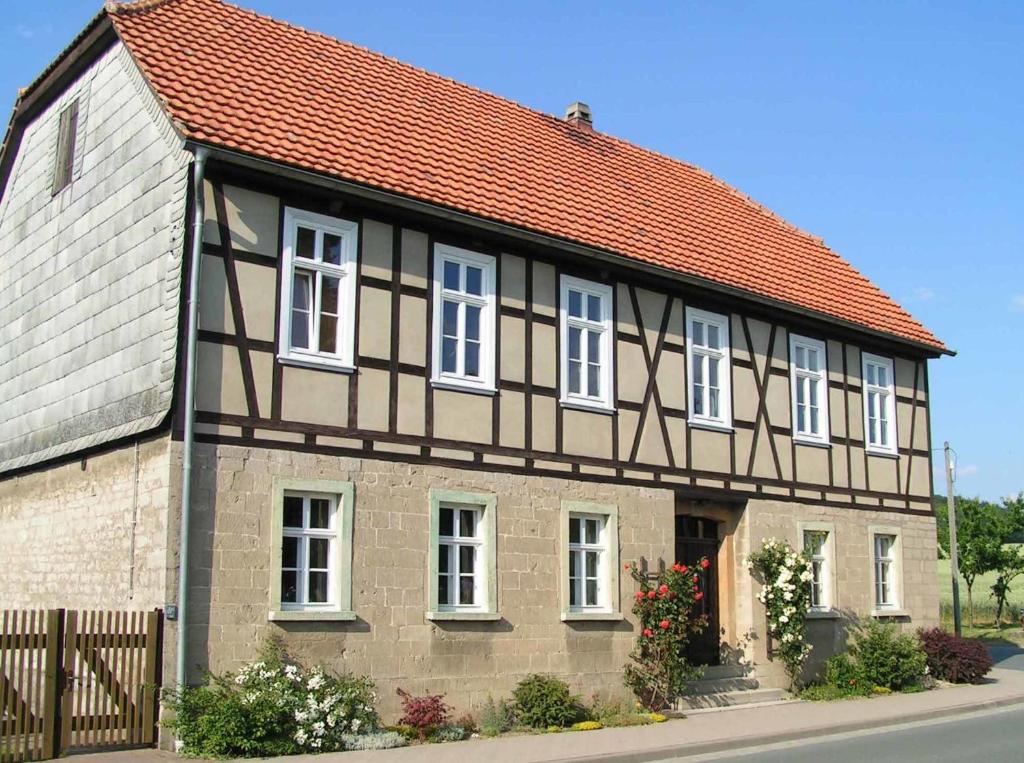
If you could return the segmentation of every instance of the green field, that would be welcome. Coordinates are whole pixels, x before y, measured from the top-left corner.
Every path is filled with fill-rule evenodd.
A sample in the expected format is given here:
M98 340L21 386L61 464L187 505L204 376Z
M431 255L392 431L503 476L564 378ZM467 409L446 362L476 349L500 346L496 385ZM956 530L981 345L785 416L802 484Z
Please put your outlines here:
M1024 605L1024 576L1017 578L1011 586L1011 592L1009 598L1009 611L1003 613L1003 621L1011 620L1012 625L1003 625L1000 629L995 627L995 601L991 594L991 587L998 576L993 572L976 578L973 589L975 618L975 627L970 629L967 608L967 595L966 586L961 578L960 585L961 606L964 635L993 641L1002 640L1024 645L1024 633L1017 621L1018 613ZM937 563L937 572L940 589L941 618L943 626L952 631L952 585L949 559L939 559Z

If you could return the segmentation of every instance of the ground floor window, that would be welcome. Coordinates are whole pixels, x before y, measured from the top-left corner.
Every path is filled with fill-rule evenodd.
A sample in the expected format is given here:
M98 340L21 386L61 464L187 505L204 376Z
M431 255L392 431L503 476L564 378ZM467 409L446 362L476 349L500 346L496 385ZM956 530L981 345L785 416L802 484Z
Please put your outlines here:
M830 608L830 572L831 563L829 549L830 532L823 529L805 529L803 533L803 543L804 551L811 563L811 606L813 610L823 611Z
M898 529L891 527L870 527L869 532L872 567L873 603L875 612L891 612L901 608L902 586L901 536Z
M351 555L353 500L354 492L351 482L282 480L275 483L275 565L271 596L270 619L351 619Z
M562 502L562 605L563 619L585 619L589 616L600 618L618 615L618 563L617 510L615 506L574 502Z
M497 582L495 549L496 501L493 495L440 490L431 490L430 495L431 541L429 563L429 618L434 619L458 619L461 615L470 619L496 614Z

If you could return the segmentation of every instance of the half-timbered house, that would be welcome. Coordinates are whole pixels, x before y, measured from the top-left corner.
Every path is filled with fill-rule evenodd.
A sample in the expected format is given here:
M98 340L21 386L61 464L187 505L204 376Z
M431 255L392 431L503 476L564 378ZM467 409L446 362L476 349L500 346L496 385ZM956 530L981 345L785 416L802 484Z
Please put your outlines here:
M814 603L809 633L818 660L840 646L853 619L881 617L915 627L936 624L938 610L930 460L928 361L948 352L943 343L825 245L700 169L600 133L583 103L555 118L354 46L212 0L146 0L107 7L19 99L0 159L0 328L6 353L0 368L0 559L0 600L13 606L176 606L186 675L236 667L275 634L299 657L373 677L383 689L444 692L455 705L472 706L534 671L565 675L580 691L621 691L621 671L635 636L626 563L713 560L705 603L713 625L691 649L696 662L747 665L766 687L783 683L744 557L771 535L814 556ZM188 577L179 596L179 558Z

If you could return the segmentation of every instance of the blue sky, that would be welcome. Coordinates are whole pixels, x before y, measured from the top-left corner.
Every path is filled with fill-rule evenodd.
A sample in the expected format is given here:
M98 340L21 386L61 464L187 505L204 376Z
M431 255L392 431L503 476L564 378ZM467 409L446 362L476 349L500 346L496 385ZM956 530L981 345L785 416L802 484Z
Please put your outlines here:
M353 41L556 115L577 98L592 105L596 128L702 166L829 243L960 353L931 363L934 445L950 440L959 455L958 493L994 498L1024 490L1024 142L1024 2L697 3L589 2L450 3L241 0L244 6ZM100 0L43 0L8 4L0 34L0 99L9 110L18 87L28 84L100 7Z

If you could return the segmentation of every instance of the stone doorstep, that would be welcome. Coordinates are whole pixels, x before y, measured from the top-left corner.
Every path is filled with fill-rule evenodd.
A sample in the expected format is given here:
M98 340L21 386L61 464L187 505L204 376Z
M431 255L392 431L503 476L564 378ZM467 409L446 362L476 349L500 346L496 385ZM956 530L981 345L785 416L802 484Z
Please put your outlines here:
M682 697L677 700L677 709L687 715L691 715L697 713L714 712L736 708L767 705L790 701L786 690L769 688L762 688L721 693L697 695Z
M788 695L784 690L775 688L761 688L752 667L744 665L725 665L706 667L702 678L689 683L685 695L677 700L675 710L681 713L707 712L736 707L774 703L784 700Z

